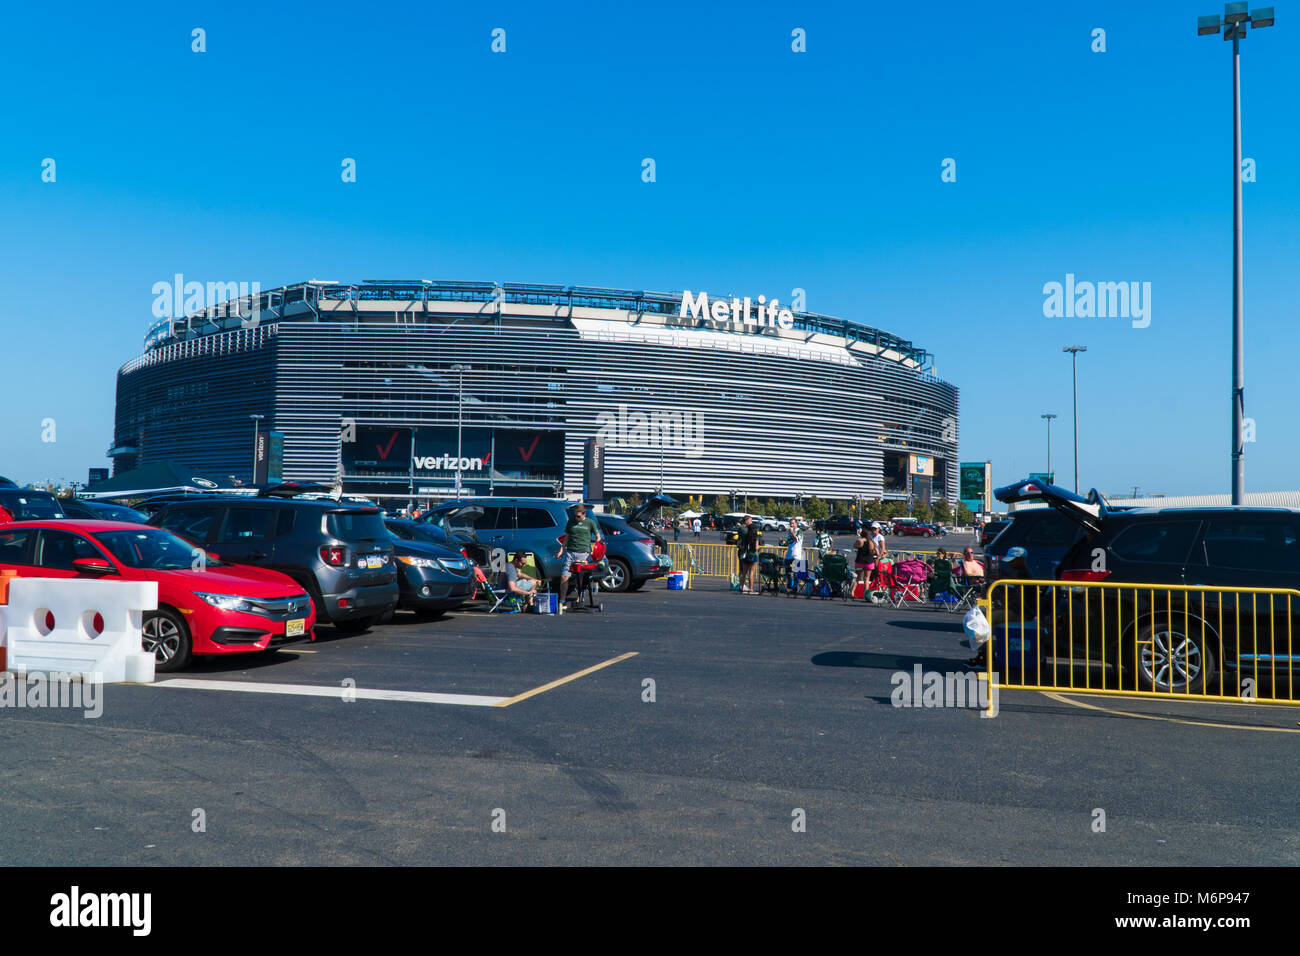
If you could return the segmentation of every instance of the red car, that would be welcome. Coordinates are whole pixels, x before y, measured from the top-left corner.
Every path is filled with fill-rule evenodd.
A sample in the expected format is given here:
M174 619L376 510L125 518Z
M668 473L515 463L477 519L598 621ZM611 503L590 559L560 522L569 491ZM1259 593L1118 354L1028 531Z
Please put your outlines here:
M145 613L143 625L143 649L155 652L156 670L166 672L183 668L194 655L223 655L261 651L285 643L314 638L315 607L299 583L276 571L226 563L167 530L126 522L63 519L0 524L0 569L12 569L20 576L63 578L88 577L158 582L158 611Z

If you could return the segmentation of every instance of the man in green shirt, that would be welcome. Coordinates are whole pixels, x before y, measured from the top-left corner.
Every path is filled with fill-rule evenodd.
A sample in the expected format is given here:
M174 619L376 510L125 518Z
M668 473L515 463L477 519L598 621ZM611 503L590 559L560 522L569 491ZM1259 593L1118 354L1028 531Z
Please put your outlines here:
M567 596L572 563L589 563L593 543L601 540L600 531L595 521L588 516L585 505L579 504L572 509L571 516L565 528L565 542L556 556L563 558L560 592L560 599L564 600Z

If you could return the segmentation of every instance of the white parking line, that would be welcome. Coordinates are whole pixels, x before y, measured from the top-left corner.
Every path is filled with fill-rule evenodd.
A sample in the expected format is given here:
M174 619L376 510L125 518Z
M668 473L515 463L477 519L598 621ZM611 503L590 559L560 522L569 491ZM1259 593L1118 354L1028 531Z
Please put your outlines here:
M181 689L218 690L255 693L327 697L342 699L345 693L350 697L360 699L492 707L510 699L505 697L357 688L347 688L340 686L307 685L186 679L180 678L159 681L147 686Z

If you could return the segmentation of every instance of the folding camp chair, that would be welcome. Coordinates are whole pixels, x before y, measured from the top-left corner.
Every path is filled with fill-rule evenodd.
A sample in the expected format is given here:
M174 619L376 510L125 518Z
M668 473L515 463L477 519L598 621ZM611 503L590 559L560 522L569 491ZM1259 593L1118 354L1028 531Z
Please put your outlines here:
M932 566L932 575L929 582L928 598L931 606L941 607L951 612L967 610L975 605L978 595L978 588L972 585L959 583L955 576L950 562L943 559L936 559Z

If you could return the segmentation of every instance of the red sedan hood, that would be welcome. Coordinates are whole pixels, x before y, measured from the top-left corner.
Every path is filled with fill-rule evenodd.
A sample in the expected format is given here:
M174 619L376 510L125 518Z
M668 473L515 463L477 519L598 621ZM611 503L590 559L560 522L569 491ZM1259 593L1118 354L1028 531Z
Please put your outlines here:
M253 598L273 598L286 597L303 593L305 589L289 577L278 572L242 565L210 567L203 571L187 569L155 571L159 581L166 581L190 591L230 594Z

